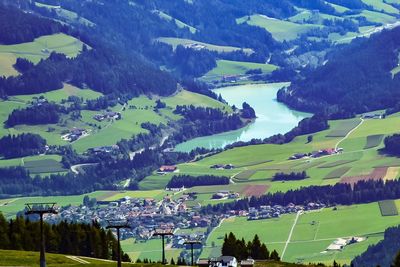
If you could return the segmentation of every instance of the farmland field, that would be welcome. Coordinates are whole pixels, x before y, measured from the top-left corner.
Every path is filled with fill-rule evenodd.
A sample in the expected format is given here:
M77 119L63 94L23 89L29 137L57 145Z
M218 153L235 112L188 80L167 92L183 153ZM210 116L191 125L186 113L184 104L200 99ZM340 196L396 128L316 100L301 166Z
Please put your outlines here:
M237 24L246 23L250 25L258 26L264 28L271 33L274 38L279 41L290 40L296 39L299 35L306 32L311 29L316 28L322 27L318 25L306 24L299 24L291 22L267 17L263 15L255 14L256 15L248 16L237 19Z
M341 167L336 169L335 169L328 173L324 178L325 179L331 179L340 178L352 168L350 167Z
M328 137L344 137L353 129L358 125L360 124L360 120L358 119L350 119L352 120L348 120L344 121L334 128L332 130L327 136Z
M244 75L247 71L255 69L260 69L264 73L270 73L278 68L277 66L269 64L265 64L246 62L235 61L223 60L217 60L217 67L211 70L203 76L203 79L208 80L212 79L219 78L226 75Z
M179 44L186 47L194 45L199 45L203 48L211 51L220 52L218 53L226 52L230 52L242 50L246 53L248 54L252 54L253 50L252 49L235 47L229 46L221 46L197 41L188 39L175 38L171 37L161 37L156 40L170 45L175 49Z
M340 206L335 210L328 208L319 211L309 212L301 215L295 225L294 230L283 258L284 261L308 263L309 262L319 262L330 263L334 260L341 263L349 263L352 258L365 250L369 245L374 244L383 238L383 231L387 228L398 224L399 216L382 216L377 202L368 204L347 206ZM243 217L236 217L225 220L220 227L214 230L207 241L209 247L213 241L217 249L208 249L204 251L202 256L208 256L212 251L217 252L221 245L223 236L233 230L238 238L244 237L247 240L251 239L257 232L262 242L266 242L269 249L277 249L281 256L285 244L289 236L289 232L293 225L295 216L294 214L284 215L278 219L270 219L254 221L248 221ZM329 245L333 241L337 238L342 237L351 237L355 236L368 237L363 242L347 246L342 251L322 253Z
M383 201L380 201L378 202L379 206L382 216L394 216L398 215L398 210L395 201L391 200L387 200Z
M373 135L367 136L367 140L364 149L367 149L379 146L381 143L384 137L384 135L380 134L378 135Z
M47 58L50 54L53 51L64 54L70 57L74 57L78 55L82 48L83 43L77 39L71 36L60 33L61 34L56 34L44 36L37 38L32 42L25 43L12 45L0 45L0 55L6 54L7 55L13 55L16 57L25 58L37 64L41 59Z

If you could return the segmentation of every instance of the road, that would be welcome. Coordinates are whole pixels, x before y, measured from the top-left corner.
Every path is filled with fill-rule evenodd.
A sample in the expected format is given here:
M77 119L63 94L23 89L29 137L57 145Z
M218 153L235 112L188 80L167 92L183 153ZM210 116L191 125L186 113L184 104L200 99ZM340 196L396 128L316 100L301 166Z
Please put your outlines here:
M287 239L283 250L281 255L281 259L283 260L285 252L286 252L287 247L290 242L294 229L297 223L298 219L303 212L304 211L298 211L296 215L295 219L289 234L288 239Z
M345 140L358 128L364 123L364 119L362 118L359 119L361 120L359 124L346 134L346 136L344 137L336 143L335 148L335 150L337 150L339 146L339 144Z
M75 174L79 174L78 168L80 167L89 166L95 165L99 163L84 163L86 164L81 164L73 165L70 167L71 171L75 173Z

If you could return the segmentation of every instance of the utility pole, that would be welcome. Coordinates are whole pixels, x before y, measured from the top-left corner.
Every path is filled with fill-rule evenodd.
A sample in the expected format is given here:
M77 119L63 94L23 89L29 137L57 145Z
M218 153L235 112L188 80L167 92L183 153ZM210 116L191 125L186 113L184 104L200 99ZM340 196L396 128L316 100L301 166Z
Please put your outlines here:
M40 267L46 267L45 248L45 240L43 226L43 218L44 214L56 214L58 213L55 207L56 203L27 203L25 204L27 209L25 213L25 215L30 215L35 214L39 215L40 219L40 233L41 237L40 254Z
M155 229L153 236L161 236L162 240L162 264L164 265L166 264L165 253L165 239L164 241L165 236L172 236L173 234L173 230L171 229Z
M194 266L194 254L193 252L195 243L196 244L201 244L203 243L197 240L188 240L183 243L185 244L190 245L191 249L191 266Z
M105 228L110 229L116 229L117 233L118 246L117 249L117 267L121 267L122 266L121 261L120 241L120 229L129 228L131 228L126 221L108 221L108 226Z

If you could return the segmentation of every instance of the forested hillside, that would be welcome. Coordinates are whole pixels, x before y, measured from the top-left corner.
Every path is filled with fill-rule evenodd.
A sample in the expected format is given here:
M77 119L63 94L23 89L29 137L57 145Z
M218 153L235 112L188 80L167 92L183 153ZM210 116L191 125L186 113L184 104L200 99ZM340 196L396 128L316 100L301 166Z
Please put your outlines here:
M400 95L399 86L400 76L390 72L397 67L399 63L398 55L400 46L400 27L375 35L369 39L365 39L355 40L352 44L343 47L330 55L326 64L313 71L304 72L304 79L298 79L287 89L279 91L278 98L289 105L298 109L316 112L319 111L326 111L334 117L347 117L352 116L356 113L361 113L379 109L384 109L394 107L400 99Z

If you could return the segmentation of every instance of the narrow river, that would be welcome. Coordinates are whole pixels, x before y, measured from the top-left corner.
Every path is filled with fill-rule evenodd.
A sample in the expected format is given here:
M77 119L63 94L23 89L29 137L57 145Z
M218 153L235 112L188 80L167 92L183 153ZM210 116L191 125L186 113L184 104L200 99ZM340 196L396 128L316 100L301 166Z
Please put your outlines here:
M214 148L222 148L227 145L239 141L249 141L254 138L265 138L280 133L284 134L297 125L299 121L306 117L312 116L311 114L299 112L292 110L283 104L277 102L276 97L277 91L284 86L288 86L288 83L272 83L270 84L263 84L236 86L226 87L214 90L215 93L220 94L230 105L234 105L241 108L243 102L247 102L255 109L257 117L254 123L238 130L193 139L177 145L175 149L177 151L188 152L197 147Z

